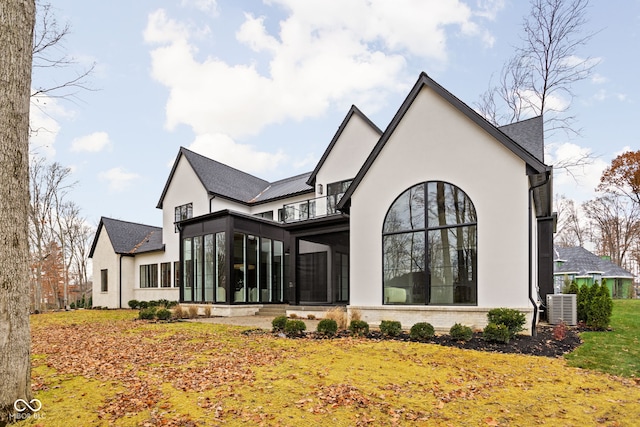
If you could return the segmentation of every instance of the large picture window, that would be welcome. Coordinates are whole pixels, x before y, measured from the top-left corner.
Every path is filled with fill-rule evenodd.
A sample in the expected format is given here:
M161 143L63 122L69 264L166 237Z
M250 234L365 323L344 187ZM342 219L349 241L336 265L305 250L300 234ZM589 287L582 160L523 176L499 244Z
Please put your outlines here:
M387 213L383 227L383 304L424 304L443 305L450 304L473 305L477 303L477 221L475 207L464 191L454 185L439 181L431 181L409 188L396 199Z

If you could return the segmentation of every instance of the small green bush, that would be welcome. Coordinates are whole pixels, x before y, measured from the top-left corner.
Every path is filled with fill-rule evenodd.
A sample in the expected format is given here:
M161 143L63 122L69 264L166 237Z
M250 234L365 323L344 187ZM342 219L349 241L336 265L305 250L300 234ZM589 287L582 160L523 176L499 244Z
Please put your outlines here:
M317 332L329 336L333 336L337 333L338 327L336 320L332 319L323 319L318 322L317 328Z
M70 305L70 309L75 309L76 307L75 302L72 302Z
M524 325L526 321L526 316L518 310L505 308L497 308L489 311L487 315L488 319L488 323L493 324L506 326L509 332L511 338L515 337L520 331L524 330Z
M145 301L139 301L138 306L138 308L143 309L149 308L150 306L149 302Z
M166 306L167 309L173 308L179 304L177 300L176 302L175 300L173 301L169 301Z
M170 319L172 315L171 311L165 308L161 308L156 312L156 316L158 319L159 320L163 320L165 321Z
M506 325L502 324L489 323L485 328L483 332L483 339L487 341L495 342L508 343L511 338L511 333Z
M280 332L284 331L285 325L287 321L287 316L283 315L275 317L272 321L272 331L275 332Z
M306 329L306 324L301 320L288 319L285 324L284 331L287 336L301 336Z
M410 338L416 340L426 340L431 338L435 335L435 331L433 326L429 323L425 322L420 322L413 325L410 330Z
M153 320L156 316L156 308L154 307L149 307L141 310L140 309L139 315L139 319L148 320Z
M350 323L349 327L349 331L354 335L359 336L363 336L369 333L369 327L368 323L362 320L352 320Z
M137 300L133 299L128 301L128 306L132 309L138 309L140 305L140 302Z
M455 323L450 329L449 334L452 339L459 341L469 341L473 337L473 333L472 329L468 326L459 324L460 323Z
M402 330L401 323L398 321L382 320L380 324L380 329L381 333L385 336L394 337L399 336Z

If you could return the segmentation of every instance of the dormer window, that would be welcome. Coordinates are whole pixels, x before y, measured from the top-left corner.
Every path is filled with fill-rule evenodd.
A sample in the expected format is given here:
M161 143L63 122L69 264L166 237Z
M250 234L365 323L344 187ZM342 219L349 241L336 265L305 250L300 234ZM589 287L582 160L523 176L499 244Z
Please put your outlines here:
M174 218L176 223L188 219L193 218L193 208L192 203L181 205L175 207L175 214ZM175 231L177 234L178 230L177 224L175 226Z

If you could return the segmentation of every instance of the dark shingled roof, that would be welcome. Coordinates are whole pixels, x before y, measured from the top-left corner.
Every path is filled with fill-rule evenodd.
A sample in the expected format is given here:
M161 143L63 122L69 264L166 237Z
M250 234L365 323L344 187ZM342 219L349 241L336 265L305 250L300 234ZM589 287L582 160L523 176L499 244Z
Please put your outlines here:
M89 256L92 259L99 235L103 228L107 233L116 254L133 255L147 252L160 251L164 251L164 245L162 242L162 228L158 227L124 221L102 217L95 236Z
M581 247L555 247L555 261L565 261L559 266L555 262L554 273L574 273L578 275L587 275L594 272L602 272L603 277L626 277L633 278L633 274L612 262L605 260L585 249Z
M312 172L307 173L273 182L267 188L251 200L252 203L257 203L286 197L297 194L309 192L315 190L307 182Z
M544 162L544 136L543 119L541 115L533 118L503 126L497 128L522 147L535 156L539 161Z
M269 183L269 182L189 150L181 147L160 199L156 207L161 208L166 192L175 172L180 157L184 156L191 166L207 192L211 195L219 196L247 204L260 203L296 194L313 191L313 187L305 183L311 173L304 174Z

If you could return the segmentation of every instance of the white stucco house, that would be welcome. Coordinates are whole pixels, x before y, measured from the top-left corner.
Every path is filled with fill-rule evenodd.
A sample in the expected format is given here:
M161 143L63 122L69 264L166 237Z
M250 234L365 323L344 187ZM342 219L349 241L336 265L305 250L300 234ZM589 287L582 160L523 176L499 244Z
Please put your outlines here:
M359 310L364 320L374 325L383 320L400 320L405 327L424 320L445 330L456 322L483 327L490 308L507 307L522 310L534 325L547 293L553 293L553 263L551 195L551 168L543 163L543 118L539 117L497 128L423 73L384 132L352 106L313 172L270 183L181 147L157 206L164 214L161 228L102 218L91 250L94 266L93 305L125 307L129 299L174 299L186 304L210 305L215 315L252 314L268 304L285 304L289 312L305 312L336 305Z

